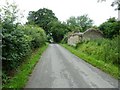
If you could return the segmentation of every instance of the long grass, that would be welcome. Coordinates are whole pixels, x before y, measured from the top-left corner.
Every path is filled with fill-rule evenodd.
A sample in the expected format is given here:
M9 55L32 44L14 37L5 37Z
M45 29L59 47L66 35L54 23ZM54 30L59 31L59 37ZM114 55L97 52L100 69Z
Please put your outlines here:
M26 59L28 60L24 60L26 61L19 67L17 73L13 76L15 77L13 77L8 81L10 82L4 85L3 84L3 88L19 88L17 89L23 88L28 80L30 74L34 68L34 67L39 60L41 56L41 53L42 55L43 51L46 51L44 50L48 47L48 43L47 45L45 45L39 48L35 51L32 53L33 54Z
M96 67L111 75L112 76L117 79L120 79L120 74L118 68L118 62L117 62L119 54L118 56L117 52L118 53L117 51L117 45L112 45L115 44L118 44L116 43L115 42L114 40L114 43L110 43L112 44L109 43L110 45L112 46L108 46L108 41L109 42L110 42L109 40L98 40L96 41L91 41L85 42L81 44L77 45L77 48L70 46L66 44L60 44L64 47L77 56L82 59ZM115 46L116 48L114 48Z

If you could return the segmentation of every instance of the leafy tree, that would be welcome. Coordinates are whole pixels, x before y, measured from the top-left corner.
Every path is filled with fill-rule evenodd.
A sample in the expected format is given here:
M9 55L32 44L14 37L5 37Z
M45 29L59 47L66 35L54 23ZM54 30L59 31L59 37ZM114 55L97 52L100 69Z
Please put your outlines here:
M41 9L37 10L39 11L30 11L29 13L28 20L28 24L35 24L43 28L46 32L48 35L50 32L50 30L49 23L55 20L56 22L58 20L54 13L52 12L53 11L45 8Z
M51 28L51 35L53 38L54 42L60 42L63 38L66 33L70 31L69 30L67 26L63 24L59 21L53 21L55 22L51 22L49 25L51 26L50 30Z
M92 26L93 22L93 20L92 20L87 16L89 15L81 15L83 16L78 16L77 19L78 20L77 23L82 27L83 31L84 31Z
M103 32L105 36L105 37L109 38L113 38L114 36L118 35L118 34L120 30L120 21L118 21L114 18L109 18L108 20L99 26L99 28L102 32L103 30Z
M81 31L82 30L81 25L80 27L76 21L76 19L73 15L72 17L70 17L67 21L68 28L72 30L70 31L78 32L76 31Z
M6 3L6 5L2 7L1 8L0 12L1 10L1 20L4 22L9 21L7 22L12 23L19 22L17 20L18 18L17 13L18 15L19 9L18 10L17 6L15 2L11 3L10 4L7 0Z
M89 15L81 15L83 16L74 17L70 17L67 21L67 23L71 29L76 30L82 31L81 32L86 30L87 29L92 26L93 22L93 20L92 20L87 16Z

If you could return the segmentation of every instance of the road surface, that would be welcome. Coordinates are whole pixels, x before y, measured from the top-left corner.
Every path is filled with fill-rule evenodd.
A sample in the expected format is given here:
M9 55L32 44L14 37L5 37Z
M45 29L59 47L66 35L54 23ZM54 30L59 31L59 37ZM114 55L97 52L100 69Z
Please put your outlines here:
M113 78L107 74L89 64L84 61L80 59L76 56L72 54L67 50L61 46L57 44L50 44L46 51L43 54L41 58L35 67L29 79L27 84L26 84L25 88L118 88L118 81Z

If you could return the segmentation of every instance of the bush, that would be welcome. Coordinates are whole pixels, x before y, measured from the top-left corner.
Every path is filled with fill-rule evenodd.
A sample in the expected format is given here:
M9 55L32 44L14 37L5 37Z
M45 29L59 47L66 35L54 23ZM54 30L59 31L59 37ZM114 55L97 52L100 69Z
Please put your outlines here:
M120 21L118 21L114 18L109 18L111 19L107 19L109 20L105 22L100 25L99 28L104 34L106 38L112 38L117 35L118 35L118 34L120 31Z
M9 71L11 71L13 69L17 68L23 61L26 56L30 54L30 53L33 49L38 48L44 44L45 44L46 38L46 36L44 32L41 28L30 26L18 26L18 27L14 25L10 28L6 27L6 24L3 24L2 35L3 33L3 38L2 42L3 48L2 46L3 51L2 51L3 53L2 58L3 70L4 70L9 73Z
M4 84L7 81L9 74L10 76L12 71L16 69L19 65L21 65L25 59L27 55L30 55L31 51L34 49L38 48L43 45L44 45L46 40L46 36L43 29L40 28L36 26L23 25L25 26L20 25L18 21L17 22L18 17L17 15L19 10L17 9L17 5L14 3L10 4L9 2L6 2L6 5L2 7L2 9L0 11L1 18L0 19L0 29L2 32L2 34L1 33L0 37L2 36L2 68L3 72L2 74L3 80L2 80ZM2 27L2 30L1 29Z
M20 25L19 28L23 30L24 33L30 37L31 37L31 47L32 49L37 48L43 45L44 44L45 44L46 39L46 35L43 29L39 27L31 25L27 25L22 27Z

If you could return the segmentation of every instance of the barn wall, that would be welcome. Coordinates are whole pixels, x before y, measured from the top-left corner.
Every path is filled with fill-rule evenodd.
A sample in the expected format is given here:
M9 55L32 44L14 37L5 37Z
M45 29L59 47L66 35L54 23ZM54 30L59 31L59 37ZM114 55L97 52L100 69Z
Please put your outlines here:
M77 43L87 40L96 39L103 38L103 35L101 31L92 29L89 29L87 30L83 33L79 34L78 32L78 34L74 34L70 36L69 35L68 41L68 45L76 46Z
M103 38L103 36L100 32L94 31L88 31L90 32L85 32L83 35L83 40L87 40L94 39Z
M76 46L77 42L78 44L80 40L80 37L77 35L73 36L72 36L68 38L68 45Z

